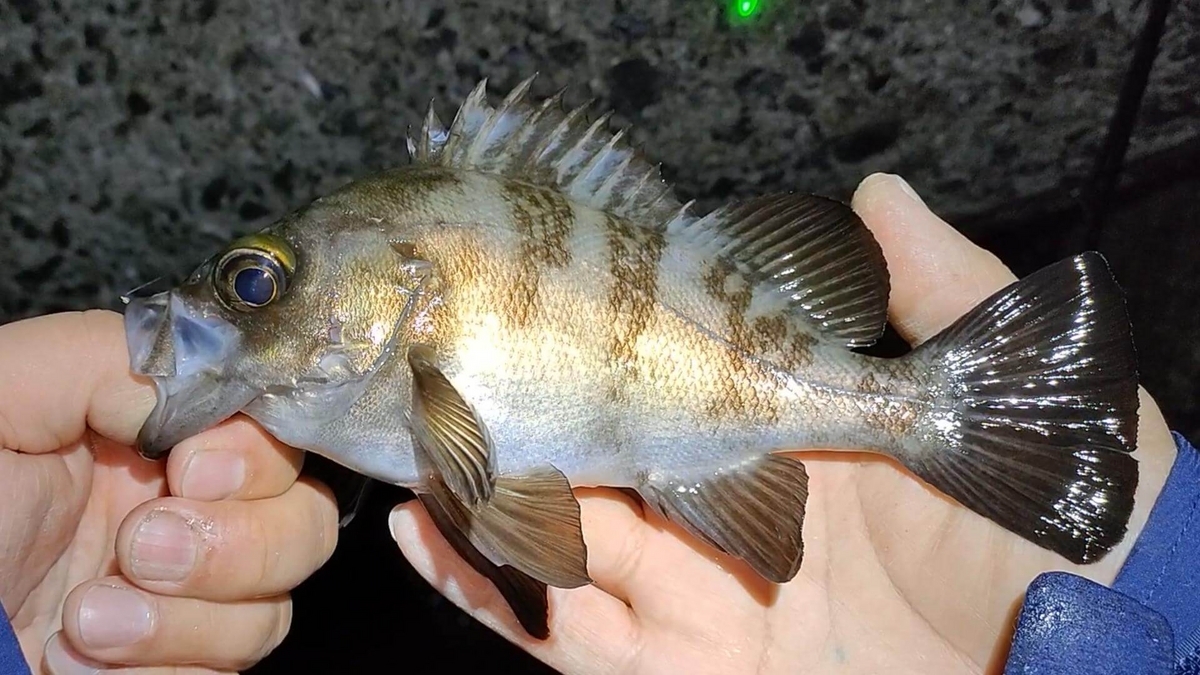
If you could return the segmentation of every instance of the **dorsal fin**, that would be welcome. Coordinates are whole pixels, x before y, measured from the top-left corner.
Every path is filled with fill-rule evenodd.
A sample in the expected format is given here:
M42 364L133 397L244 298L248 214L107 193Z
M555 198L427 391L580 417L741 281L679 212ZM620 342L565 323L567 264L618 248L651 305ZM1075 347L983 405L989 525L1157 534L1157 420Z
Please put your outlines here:
M628 145L625 131L612 132L608 128L610 112L589 123L585 114L592 101L566 111L562 104L563 90L537 105L527 97L537 74L519 83L496 109L487 102L486 79L480 81L458 110L448 130L443 125L431 106L418 137L407 139L408 151L415 162L491 173L556 188L579 203L644 225L662 225L682 208L668 184L662 179L659 165L651 164L640 151Z
M858 215L844 203L814 195L785 193L766 195L720 208L700 219L684 210L666 225L668 234L681 237L712 256L727 261L753 285L750 313L761 315L784 309L800 315L823 337L850 348L870 345L881 336L886 325L890 280L882 250Z
M636 225L685 236L719 260L724 260L753 284L759 313L782 311L800 315L820 336L849 347L870 345L884 332L889 288L888 275L880 247L857 215L843 203L810 195L771 195L724 207L702 218L691 213L692 202L681 204L661 176L660 169L627 143L625 131L608 130L609 112L588 123L585 112L591 102L566 111L562 104L562 90L538 105L528 99L535 75L519 83L495 109L487 101L486 79L480 81L458 110L447 130L431 106L418 137L408 139L408 151L416 163L490 173L557 189L578 203L628 220Z

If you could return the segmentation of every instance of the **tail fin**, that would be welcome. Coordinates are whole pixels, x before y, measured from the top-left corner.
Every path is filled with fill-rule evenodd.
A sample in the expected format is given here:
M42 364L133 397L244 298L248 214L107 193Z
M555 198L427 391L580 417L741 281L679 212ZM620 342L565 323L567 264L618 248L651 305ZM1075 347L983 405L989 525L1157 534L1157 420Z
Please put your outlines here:
M918 423L918 449L910 449L903 458L910 469L944 493L1009 530L1078 564L1099 560L1124 538L1138 480L1137 463L1130 455L1136 445L1138 402L1136 360L1124 299L1102 255L1086 253L1049 266L1000 291L913 352L912 357L935 374L936 408Z

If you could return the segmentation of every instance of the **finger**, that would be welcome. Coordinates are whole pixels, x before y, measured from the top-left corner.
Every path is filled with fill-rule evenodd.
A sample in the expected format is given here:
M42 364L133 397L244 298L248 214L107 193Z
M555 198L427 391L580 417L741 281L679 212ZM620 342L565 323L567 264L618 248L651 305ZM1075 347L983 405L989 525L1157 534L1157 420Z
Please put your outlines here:
M280 495L296 481L303 463L303 453L278 441L250 418L239 414L215 427L183 441L172 450L167 461L167 478L173 494L195 500L210 501L233 498L247 500Z
M891 280L889 317L899 333L911 343L919 343L931 337L996 291L1015 280L1015 276L996 256L974 244L929 210L908 184L896 175L872 174L861 183L852 200L853 207L873 233L883 250Z
M588 570L598 587L629 604L642 623L668 625L674 630L716 638L725 625L758 621L763 607L777 590L753 571L749 565L698 540L677 525L642 507L639 501L612 489L578 489L584 534L588 549ZM704 594L695 594L698 587L706 589ZM744 602L734 602L729 599L748 599Z
M656 532L646 521L642 505L638 499L616 490L606 489L581 488L575 491L580 504L580 516L588 553L588 573L597 587L628 604L632 604L647 556L653 556L655 551L651 550Z
M71 646L84 657L109 664L140 666L175 664L234 670L241 670L259 661L279 645L289 629L291 620L291 600L285 596L236 603L220 604L197 599L160 596L137 589L119 577L106 577L81 584L68 594L63 611L63 630Z
M46 643L43 656L43 669L51 675L234 675L232 671L193 666L162 666L132 667L112 666L91 659L83 655L70 644L61 631L54 634Z
M99 434L124 443L133 443L140 425L154 406L155 392L148 382L131 375L121 315L109 311L93 310L85 312L68 312L37 317L0 326L0 443L2 447L28 453L41 453L55 450L80 438L89 424Z
M414 500L394 508L389 521L393 536L407 560L422 577L454 604L488 627L540 660L563 672L594 673L629 672L629 665L637 656L641 639L638 622L625 604L593 585L569 590L549 588L549 639L540 642L524 633L503 598L491 583L461 559L441 535L419 502Z
M119 528L116 540L117 559L121 572L138 586L157 593L222 601L269 597L292 589L326 562L337 545L337 505L326 487L304 478L281 496L264 500L203 502L168 497L147 502L132 510Z

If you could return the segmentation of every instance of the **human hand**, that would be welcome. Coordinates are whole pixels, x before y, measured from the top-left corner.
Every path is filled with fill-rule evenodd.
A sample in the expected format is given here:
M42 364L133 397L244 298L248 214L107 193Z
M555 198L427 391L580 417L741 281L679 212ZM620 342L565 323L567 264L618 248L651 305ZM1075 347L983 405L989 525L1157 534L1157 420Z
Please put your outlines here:
M130 447L155 401L153 386L130 374L121 316L110 311L56 314L0 326L0 493L5 501L0 516L0 600L12 619L25 655L36 671L68 675L101 672L192 675L243 669L264 657L282 641L290 625L291 607L288 592L327 560L336 544L338 511L332 496L322 484L299 477L302 453L279 443L241 415L177 445L166 462L145 461ZM120 666L149 666L138 670L104 670Z
M1000 670L1007 655L1015 614L1032 579L1044 571L1065 570L1110 585L1144 525L1174 459L1175 447L1158 407L1142 389L1137 452L1140 474L1135 507L1124 541L1100 562L1078 566L1013 534L935 491L895 462L876 455L800 452L810 478L804 533L805 559L795 580L775 588L739 561L710 549L616 490L578 489L592 586L569 590L550 588L550 639L537 642L523 633L495 588L458 558L415 500L393 511L392 532L404 554L424 577L458 606L550 666L567 673L665 673L981 672ZM926 340L1016 277L995 257L972 244L927 209L906 184L891 176L875 175L862 182L852 204L882 245L892 279L890 320L904 338L914 345Z

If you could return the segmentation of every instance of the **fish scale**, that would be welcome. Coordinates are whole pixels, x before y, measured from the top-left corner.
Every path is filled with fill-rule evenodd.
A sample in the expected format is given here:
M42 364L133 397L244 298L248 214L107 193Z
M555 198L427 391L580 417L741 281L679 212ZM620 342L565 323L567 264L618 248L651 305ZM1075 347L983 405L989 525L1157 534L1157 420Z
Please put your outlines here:
M162 457L176 442L241 411L281 441L326 457L368 478L412 488L442 534L467 562L496 585L529 635L548 637L546 588L590 584L575 486L630 488L650 507L708 545L742 560L768 581L786 583L801 569L808 477L802 459L778 451L815 449L874 452L892 457L964 507L1075 563L1098 561L1124 537L1136 490L1137 371L1123 298L1102 257L1090 252L1053 264L995 293L934 337L902 357L880 360L860 353L885 330L890 283L883 251L853 209L829 198L795 193L764 195L699 215L675 198L659 171L601 118L589 122L584 107L564 110L560 93L539 104L530 101L531 77L492 108L482 81L445 127L431 108L409 148L413 164L352 182L226 248L175 289L131 298L125 319L132 367L156 382L157 403L138 436L145 457ZM234 276L248 265L272 299L242 298Z

